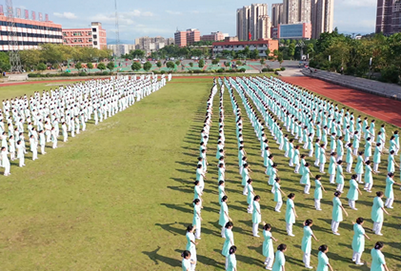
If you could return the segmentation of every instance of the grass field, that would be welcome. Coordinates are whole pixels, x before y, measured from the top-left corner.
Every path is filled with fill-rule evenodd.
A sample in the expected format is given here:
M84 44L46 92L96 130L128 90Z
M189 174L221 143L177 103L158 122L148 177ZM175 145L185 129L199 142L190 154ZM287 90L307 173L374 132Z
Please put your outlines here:
M1 270L180 270L181 262L180 254L186 245L185 229L192 221L193 184L201 130L212 79L189 79L175 79L162 89L97 126L89 125L86 131L65 143L59 142L59 149L51 150L35 162L26 161L27 166L21 169L12 165L10 177L0 176L0 254ZM279 167L283 190L287 193L296 192L295 202L299 218L294 226L295 238L288 237L285 232L284 212L279 214L273 211L275 205L268 186L258 141L247 116L243 115L245 146L253 172L252 176L255 192L261 196L262 219L273 225L273 236L288 245L286 271L303 270L301 245L303 220L310 218L315 220L314 231L320 242L313 242L312 266L317 266L317 247L324 243L329 245L330 251L328 255L335 270L370 270L367 266L357 267L351 261L352 223L359 215L366 218L365 228L372 241L366 241L366 252L361 258L371 264L370 249L376 241L384 241L386 245L383 250L389 266L392 271L401 269L399 257L401 252L400 223L401 212L399 208L401 193L395 186L396 196L395 209L389 211L392 216L385 216L382 238L371 233L370 211L374 194L364 193L357 203L358 212L347 209L350 215L340 226L341 236L334 236L330 229L333 192L335 187L328 184L328 177L322 178L328 192L322 201L323 213L313 209L313 194L304 197L299 180L269 134L270 145ZM226 159L226 178L229 210L234 223L234 234L237 247L238 270L262 270L264 258L261 252L262 238L253 238L251 216L246 213L246 197L242 195L241 179L238 170L234 117L227 91L224 96L225 111ZM215 156L218 131L218 96L214 100L214 115L208 147L209 171L207 176L202 215L202 237L197 248L198 258L198 270L224 270L224 257L220 254L223 242L218 224L217 170ZM0 99L29 94L36 90L48 89L55 86L36 85L0 88ZM385 174L374 175L374 191L384 190ZM386 155L382 163L381 171L385 172ZM317 168L311 167L313 175L317 174ZM346 206L346 200L344 195L341 202ZM388 133L393 129L387 126Z

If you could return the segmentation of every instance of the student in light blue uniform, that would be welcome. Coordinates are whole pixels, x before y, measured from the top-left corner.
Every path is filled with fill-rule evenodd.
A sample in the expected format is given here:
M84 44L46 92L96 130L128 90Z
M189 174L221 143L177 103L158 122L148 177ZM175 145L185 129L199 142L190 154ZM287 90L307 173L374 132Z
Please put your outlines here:
M365 248L365 238L370 239L366 234L364 228L363 229L364 219L360 216L356 221L353 226L354 234L352 244L353 253L352 260L353 261L358 265L363 265L362 261L361 263L361 258Z
M267 258L266 259L264 263L266 265L266 269L268 270L272 270L272 268L274 260L274 256L273 241L278 241L272 235L271 230L272 228L270 224L265 224L263 228L263 232L264 240L262 247L263 256Z
M395 174L390 172L387 177L386 180L386 182L385 195L387 199L386 198L385 206L390 209L393 209L394 196L393 185L395 184L401 186L401 183L396 183L393 179L394 175Z
M233 223L231 222L227 222L225 226L225 241L223 245L222 251L222 255L226 257L226 268L228 264L229 250L235 244L234 241L234 236L232 231L233 225Z
M195 240L194 229L195 231L196 227L192 225L189 225L187 228L186 238L187 240L186 251L189 251L190 253L189 261L187 261L187 266L189 262L189 265L190 269L188 270L195 270L197 260L196 245L198 244Z
M296 213L294 202L295 195L294 193L290 193L288 196L288 198L286 204L287 204L286 209L285 219L286 223L286 229L289 236L293 237L296 235L293 235L292 228L293 224L295 224L295 219L298 217Z
M372 262L370 271L389 271L389 269L386 264L385 258L382 252L384 245L382 242L377 242L374 247L371 251Z
M315 182L314 200L315 204L315 209L319 211L321 211L320 204L320 202L322 198L322 192L323 190L326 194L326 191L320 180L321 180L321 176L320 175L316 175Z
M358 194L363 195L358 187L358 184L356 180L357 179L357 175L355 174L351 176L351 180L349 181L350 187L350 188L347 194L348 202L351 209L356 210L357 210L355 203L358 199Z
M311 219L307 219L304 223L304 228L303 230L304 234L303 236L301 248L304 254L303 257L303 261L305 265L305 268L309 269L313 269L314 268L310 266L310 260L312 248L312 237L316 240L314 241L319 241L314 234L311 228L313 225L313 220Z
M331 228L333 232L334 235L341 235L338 233L338 229L341 221L342 222L343 220L343 211L348 217L348 214L344 208L342 204L340 199L341 193L340 191L336 191L334 194L333 202L332 221Z
M182 264L182 271L190 271L195 269L192 269L191 265L193 265L196 263L191 260L191 255L190 251L186 250L181 254L182 259L183 257Z
M237 247L236 246L232 246L229 251L228 262L226 270L229 271L238 271L237 266L237 262L235 254L237 249Z
M319 248L318 258L318 262L317 271L329 271L330 268L330 271L334 271L332 267L329 262L329 260L327 256L327 253L329 250L327 245L321 245Z
M284 244L280 244L277 249L277 251L275 255L275 260L274 262L272 271L284 271L285 269L285 265L286 261L284 253L287 251L287 246Z
M384 194L382 191L378 191L377 193L376 191L376 196L373 201L373 204L371 213L371 217L374 223L373 224L373 231L374 231L376 235L382 236L381 230L383 225L384 220L384 216L383 213L385 213L388 215L390 214L385 210L383 201L382 200Z

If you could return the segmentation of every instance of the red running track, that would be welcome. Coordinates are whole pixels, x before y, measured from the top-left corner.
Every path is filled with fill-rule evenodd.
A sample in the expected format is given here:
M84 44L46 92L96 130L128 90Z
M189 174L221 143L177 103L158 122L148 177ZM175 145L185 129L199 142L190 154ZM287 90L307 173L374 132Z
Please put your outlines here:
M344 87L326 82L321 80L308 77L280 77L284 81L304 88L337 101L373 117L388 122L401 128L401 101L400 101L378 96L353 89Z

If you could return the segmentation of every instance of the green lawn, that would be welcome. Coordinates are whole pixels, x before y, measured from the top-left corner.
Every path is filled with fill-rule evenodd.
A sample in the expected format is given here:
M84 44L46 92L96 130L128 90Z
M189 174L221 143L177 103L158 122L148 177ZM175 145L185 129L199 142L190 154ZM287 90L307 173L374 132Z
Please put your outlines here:
M88 125L87 130L66 143L59 142L59 148L55 150L49 149L47 154L34 162L26 160L26 167L20 169L13 163L10 177L0 176L0 252L1 270L180 270L180 255L186 244L185 229L192 221L193 184L201 130L212 79L180 79L174 80L165 87L126 110L96 126ZM258 141L247 116L243 115L245 128L244 139L249 162L253 170L254 188L257 194L261 195L262 219L273 225L273 235L288 246L286 271L303 270L301 246L303 219L312 218L315 222L313 229L320 242L313 242L312 266L317 266L317 247L324 243L330 246L329 259L336 270L369 270L368 266L356 267L351 261L352 222L360 215L366 218L365 228L369 229L372 225L370 218L371 205L374 195L365 192L357 203L358 212L347 209L350 215L340 226L341 236L335 236L330 232L332 195L336 187L328 185L328 178L323 178L323 183L329 191L322 201L323 213L313 209L313 193L305 197L302 193L303 188L299 183L299 176L294 174L269 134L270 145L279 167L283 190L287 193L293 192L297 194L295 202L299 218L294 226L295 237L289 238L285 232L284 212L279 214L273 211L275 205L268 186ZM242 195L241 179L238 170L234 117L227 91L224 96L225 113L226 157L226 175L229 211L234 223L234 232L239 270L262 270L264 258L261 252L262 238L253 238L251 216L246 213L246 197ZM202 238L197 249L199 263L197 270L224 270L224 258L220 254L223 242L218 224L219 210L217 188L216 150L218 131L218 96L214 100L214 115L208 147L209 171L207 176L202 215ZM385 219L382 237L375 236L367 229L367 234L372 237L372 241L366 241L366 252L361 259L371 264L370 249L377 240L385 241L384 253L391 270L401 270L399 258L401 252L400 237L400 209L393 209ZM55 87L42 84L0 88L0 99L8 98ZM374 190L384 190L385 174L374 175ZM395 208L400 205L400 191L396 189ZM383 157L381 171L385 172L387 157ZM317 174L317 168L311 167L313 174ZM343 204L347 205L343 195Z

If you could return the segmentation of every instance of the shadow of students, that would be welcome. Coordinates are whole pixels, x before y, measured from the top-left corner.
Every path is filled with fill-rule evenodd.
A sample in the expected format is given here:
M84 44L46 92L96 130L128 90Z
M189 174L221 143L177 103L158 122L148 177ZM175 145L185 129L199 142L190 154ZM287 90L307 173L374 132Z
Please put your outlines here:
M179 258L175 259L176 258L171 258L158 254L159 250L160 250L160 246L158 246L158 248L152 251L142 251L142 253L146 255L157 265L161 262L165 263L173 267L177 267L181 266L181 264Z

